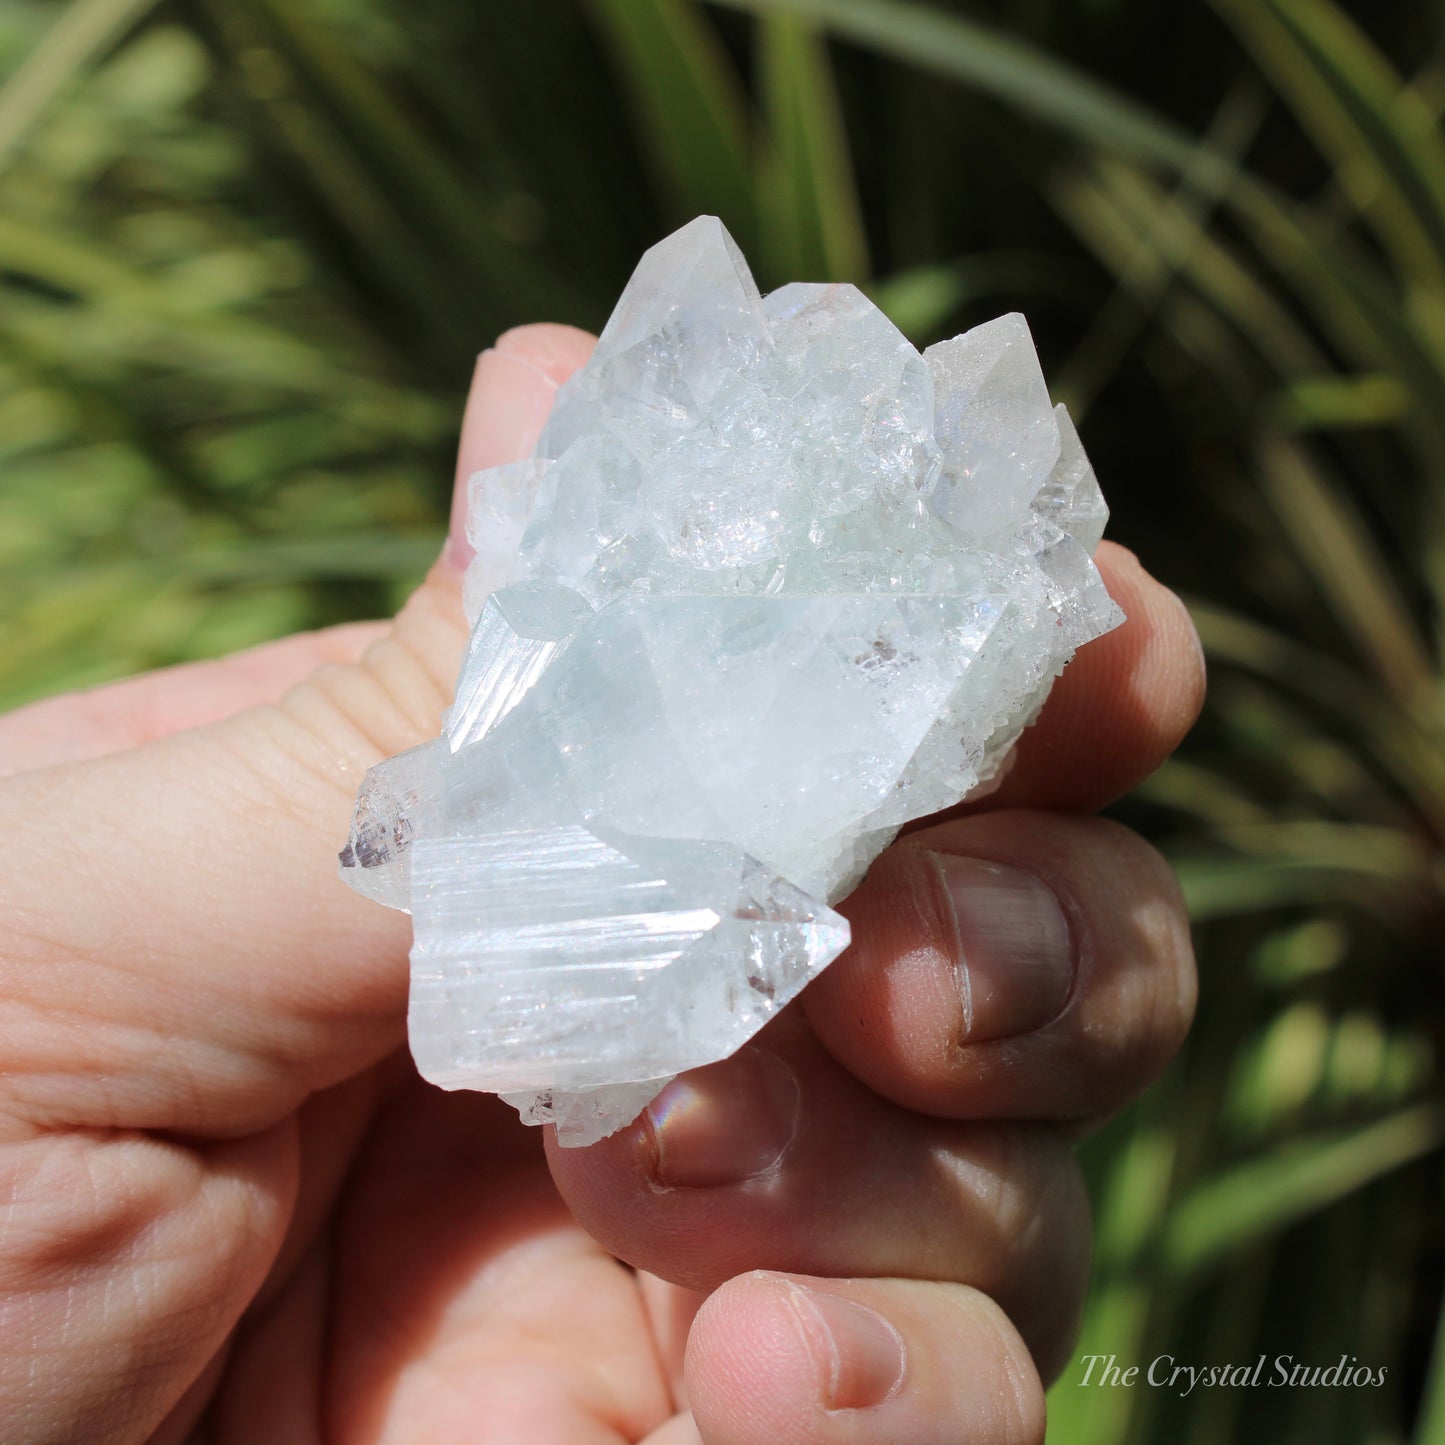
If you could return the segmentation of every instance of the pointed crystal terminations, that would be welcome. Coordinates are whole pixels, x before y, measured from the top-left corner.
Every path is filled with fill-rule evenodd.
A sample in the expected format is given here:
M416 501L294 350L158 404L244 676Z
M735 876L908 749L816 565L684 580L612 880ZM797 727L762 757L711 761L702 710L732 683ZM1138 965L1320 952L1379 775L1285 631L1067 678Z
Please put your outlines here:
M650 1080L653 1094L667 1081L659 1067L676 1072L728 1055L745 1041L847 944L848 926L840 916L728 844L614 836L607 841L576 824L546 830L418 838L412 868L415 930L409 1025L417 1064L425 1076L444 1086L486 1088L561 1098ZM481 1028L459 1029L460 1020L475 1020Z
M443 1087L497 1090L529 1123L553 1122L563 1144L586 1144L630 1122L675 1073L730 1055L848 944L848 923L832 910L901 826L989 784L1075 650L1122 620L1091 559L1108 513L1068 413L1052 406L1024 318L1008 315L921 353L853 286L793 284L762 298L740 252L717 220L703 216L645 254L586 366L562 388L533 458L470 478L468 533L477 550L464 589L472 639L440 738L374 767L362 785L341 875L364 894L414 914L410 1041L421 1073Z

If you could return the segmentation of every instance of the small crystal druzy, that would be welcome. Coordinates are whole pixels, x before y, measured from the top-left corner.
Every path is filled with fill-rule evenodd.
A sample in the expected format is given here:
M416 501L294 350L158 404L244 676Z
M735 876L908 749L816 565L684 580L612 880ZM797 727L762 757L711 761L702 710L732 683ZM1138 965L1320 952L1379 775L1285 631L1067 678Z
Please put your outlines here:
M1108 513L1066 410L1052 407L1026 322L1010 314L921 353L852 285L790 284L763 299L726 229L704 216L645 254L585 367L562 388L533 458L470 478L468 530L477 553L465 580L471 642L440 738L372 768L361 789L341 875L361 893L414 914L409 1039L421 1074L444 1087L500 1091L531 1122L555 1121L563 1144L587 1143L630 1121L674 1074L730 1055L848 944L848 923L832 909L904 823L953 805L992 778L1075 649L1122 620L1091 560Z

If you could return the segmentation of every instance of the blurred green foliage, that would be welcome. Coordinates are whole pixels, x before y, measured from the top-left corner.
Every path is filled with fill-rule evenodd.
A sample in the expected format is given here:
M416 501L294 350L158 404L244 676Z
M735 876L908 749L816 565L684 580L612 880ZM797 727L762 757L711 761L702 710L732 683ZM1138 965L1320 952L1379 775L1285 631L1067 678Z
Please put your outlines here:
M1097 1265L1080 1352L1209 1363L1285 1354L1324 1365L1345 1354L1390 1373L1378 1390L1169 1391L1082 1388L1072 1367L1051 1394L1052 1441L1445 1441L1440 1055L1445 813L1441 616L1445 599L1445 13L1439 0L1026 0L925 5L889 0L557 0L547 5L464 5L452 0L5 0L0 18L0 699L7 703L393 606L439 546L458 410L474 353L507 325L544 317L597 327L638 253L668 227L702 210L723 215L768 285L802 276L860 280L921 343L1013 307L1028 311L1058 396L1073 407L1115 510L1113 531L1191 599L1212 663L1211 704L1193 740L1123 811L1176 861L1196 921L1203 982L1199 1022L1179 1065L1084 1148L1098 1213Z

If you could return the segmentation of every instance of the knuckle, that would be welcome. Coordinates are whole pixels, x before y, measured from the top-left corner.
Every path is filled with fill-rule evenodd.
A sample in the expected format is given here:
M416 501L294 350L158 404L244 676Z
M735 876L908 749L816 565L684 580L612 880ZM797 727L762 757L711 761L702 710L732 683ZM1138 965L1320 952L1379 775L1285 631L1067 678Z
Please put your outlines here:
M449 703L466 632L454 589L430 582L411 598L388 634L370 644L356 663L324 663L282 699L279 710L323 744L323 756L341 762L348 788L354 788L353 768L366 766L436 736L442 711Z
M1061 1131L1045 1124L969 1126L954 1149L947 1151L958 1204L964 1204L971 1232L985 1232L994 1242L968 1282L1007 1304L1023 1303L1041 1288L1049 1297L1048 1316L1058 1315L1061 1307L1083 1297L1088 1256L1089 1202L1082 1169Z

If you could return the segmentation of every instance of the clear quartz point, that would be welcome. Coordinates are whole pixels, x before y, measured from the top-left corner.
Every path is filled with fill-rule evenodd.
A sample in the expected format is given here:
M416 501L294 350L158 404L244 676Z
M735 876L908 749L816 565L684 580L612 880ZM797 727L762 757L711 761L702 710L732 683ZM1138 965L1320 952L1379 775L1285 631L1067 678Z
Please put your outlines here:
M411 1047L422 1074L442 1086L503 1090L527 1115L558 1120L563 1142L581 1142L582 1120L599 1120L598 1104L627 1101L626 1124L675 1073L731 1054L847 945L847 921L729 844L612 836L607 842L582 825L537 831L419 838L413 850L412 885L416 934L409 1013ZM546 1059L546 1077L521 1087L540 1056ZM585 1091L589 1105L572 1111L568 1100Z
M848 925L833 909L903 824L991 788L1074 650L1122 620L1092 561L1108 512L1074 425L1050 400L1025 319L1010 314L920 353L856 287L796 283L762 298L738 249L716 218L700 217L644 255L587 365L561 388L534 457L470 478L468 534L477 552L464 584L471 639L440 738L372 768L360 791L341 876L370 898L414 913L410 1040L421 1073L443 1087L493 1090L565 1144L587 1144L630 1122L675 1074L732 1054L847 945Z
M518 583L491 594L480 609L461 671L455 701L443 718L443 733L453 753L477 741L525 696L560 648L592 610L584 598L564 587L538 583Z

